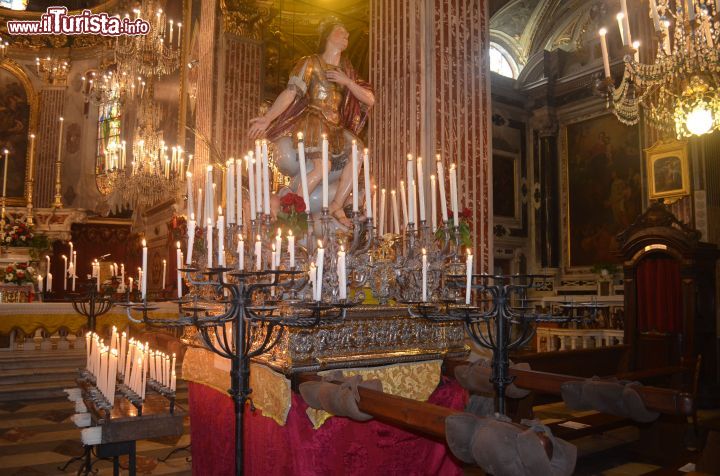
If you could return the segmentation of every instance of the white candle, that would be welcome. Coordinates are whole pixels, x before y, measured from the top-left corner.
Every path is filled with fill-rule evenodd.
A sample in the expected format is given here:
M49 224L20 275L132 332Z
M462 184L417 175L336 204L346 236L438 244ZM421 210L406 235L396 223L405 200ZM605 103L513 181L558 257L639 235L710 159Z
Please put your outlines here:
M171 391L175 392L176 390L176 374L175 370L172 370L170 385L170 387Z
M442 160L439 153L436 157L437 177L440 195L440 205L443 223L447 223L448 221L447 204L445 188L445 182L443 165Z
M656 0L649 0L650 5L651 15L653 22L655 31L658 32L661 30L659 13L658 13ZM719 5L720 5L720 0L717 0Z
M196 224L194 214L191 214L188 223L188 241L186 253L186 264L189 265L192 263L192 257L194 244ZM123 267L124 270L124 264Z
M638 41L634 41L632 45L632 46L634 50L634 60L635 62L639 62L639 54L640 42Z
M288 239L289 261L289 265L292 270L295 266L295 238L291 229L288 232Z
M133 278L131 277L128 278L129 285L128 289L131 293L133 289Z
M601 47L603 62L605 77L610 78L611 76L610 69L608 52L606 39L607 29L602 27L599 31L600 39L601 43Z
M30 138L29 155L30 164L28 176L32 179L34 178L34 172L33 168L35 163L33 159L34 155L35 134L30 134L29 136Z
M393 217L393 233L400 234L399 215L396 190L395 192L394 188L391 192L392 209Z
M469 247L467 251L466 266L466 283L465 304L470 306L471 300L471 293L472 277L473 259L473 255Z
M142 271L143 269L142 278L141 290L142 294L142 300L146 300L147 290L147 269L148 271L147 256L148 252L146 240L143 238L142 245Z
M207 220L206 237L206 245L207 263L207 267L212 269L213 265L213 232L212 221L209 217Z
M162 288L160 289L164 290L165 288L166 282L166 278L167 264L166 259L163 259L162 261L163 265L162 270Z
M427 301L427 252L425 248L422 248L422 301L425 302Z
M72 278L72 289L73 293L75 291L75 287L77 275L77 251L72 251L72 260L73 264L72 269L73 269Z
M414 191L414 167L413 158L411 154L407 154L407 187L408 199L407 203L408 209L408 223L415 223L415 205L416 203Z
M321 240L318 241L317 257L316 261L317 269L317 283L315 288L316 294L315 301L320 301L322 298L323 276L324 262L324 251L323 244Z
M244 243L243 236L240 232L238 235L237 254L238 252L238 269L242 271L244 271L245 266L244 265Z
M366 218L372 218L372 210L371 193L369 160L368 149L366 148L364 149L363 160L365 190L366 214Z
M352 196L353 212L359 212L359 199L358 194L359 186L358 163L358 152L356 140L352 140L352 153L351 157L352 163Z
M48 292L52 292L51 279L52 279L50 273L50 259L49 255L45 255L46 265L46 271L48 275L48 281L46 284L46 288Z
M227 222L229 225L236 223L235 216L235 207L236 203L235 190L235 160L231 157L227 162L227 170L225 176L226 189L225 190L226 194Z
M419 202L419 218L420 222L425 222L426 218L425 207L425 197L424 178L423 161L421 157L417 157L417 186Z
M258 139L255 142L255 186L256 194L255 198L256 202L256 210L257 214L262 214L263 207L262 198L262 156L261 143Z
M379 229L379 235L383 237L385 230L385 219L386 197L386 190L384 187L381 191L380 207L379 214L379 221L378 225Z
M261 253L262 247L261 238L259 234L256 237L255 248L254 246L255 264L255 268L256 272L261 270Z
M347 299L347 294L346 259L346 254L343 246L341 245L339 252L338 250L337 268L337 272L339 284L339 299Z
M298 132L297 136L298 140L298 148L299 160L302 195L309 214L310 201L309 198L309 192L307 182L307 173L305 155L304 141L302 132Z
M437 192L436 179L435 175L430 175L431 189L431 223L433 234L437 229Z
M309 268L309 282L311 286L312 298L315 302L317 299L317 294L316 290L317 284L317 269L315 263L311 261Z
M255 187L256 185L254 176L255 174L255 166L254 168L255 161L252 156L252 152L250 152L246 159L248 170L248 183L249 187L250 207L250 217L252 221L256 220L256 202Z
M629 23L629 16L627 6L627 0L621 0L621 4L623 16L624 36L624 41L625 39L624 45L629 46L632 44L632 38ZM689 0L691 2L693 1Z
M124 283L125 279L125 270L124 263L120 265L121 281L121 283Z
M60 161L62 157L62 144L63 134L64 118L61 116L59 119L59 127L58 142L57 157L57 161Z
M177 46L179 47L181 46L182 30L182 23L180 22L177 23L178 29L177 42Z
M373 185L372 204L372 215L377 221L378 213L377 208L378 204L377 193L377 185Z
M127 336L126 332L122 332L121 334L120 341L119 364L124 369L126 357L127 343Z
M170 361L170 365L168 373L168 377L175 374L176 360L176 354L174 353L172 354L172 358Z
M37 277L38 285L38 291L39 293L43 293L43 276L39 274Z
M63 263L63 290L66 291L67 289L67 285L68 265L68 259L66 255L62 255Z
M177 295L178 299L182 298L182 275L180 270L182 267L182 255L180 245L181 247L179 240L176 243L176 256L177 278Z
M624 45L629 46L627 42L627 41L624 29L624 22L625 16L622 12L618 12L616 16L617 21L621 39Z
M196 218L197 222L202 226L203 207L200 205L202 204L203 190L204 189L200 188L198 190L198 196L196 214L197 212Z
M271 245L271 270L276 270L277 266L276 246L274 242ZM274 295L274 287L271 291L272 295Z
M3 190L2 195L4 199L6 196L7 177L8 161L9 150L8 149L4 149L3 154L4 152L4 162L3 183ZM3 206L4 208L5 204L3 201Z
M243 160L238 159L235 164L235 178L236 182L234 185L236 205L236 222L240 227L243 222L243 204L242 181L242 170Z
M208 165L206 171L206 194L204 212L205 219L207 220L208 226L214 226L214 214L213 210L214 206L213 169L213 165Z
M263 184L264 211L265 215L270 215L270 196L269 173L269 165L268 148L267 141L263 140L261 145L262 145L263 176Z
M687 13L688 19L688 20L692 22L695 18L695 12L694 1L692 0L685 0L685 8ZM626 8L625 4L627 0L622 0L622 2L624 6L624 8Z
M118 350L114 348L110 350L110 365L109 372L108 399L114 407L114 399L115 393L117 372L118 362Z
M218 267L223 267L225 264L224 233L225 229L225 224L224 217L222 213L222 207L218 207L218 219L217 223L218 237L218 258L217 263Z
M405 185L405 182L401 180L400 183L400 191L402 208L403 216L403 222L406 230L409 222L408 212L407 197Z
M322 154L321 158L322 176L322 208L329 208L329 193L328 189L329 185L329 181L328 177L329 173L328 141L327 137L324 133L322 139Z
M279 263L279 258L281 253L282 233L281 229L279 228L278 227L277 232L275 239L275 247L278 258L278 265Z
M450 165L450 189L453 218L455 227L459 226L460 221L459 218L458 200L457 191L457 184L456 167L454 163Z

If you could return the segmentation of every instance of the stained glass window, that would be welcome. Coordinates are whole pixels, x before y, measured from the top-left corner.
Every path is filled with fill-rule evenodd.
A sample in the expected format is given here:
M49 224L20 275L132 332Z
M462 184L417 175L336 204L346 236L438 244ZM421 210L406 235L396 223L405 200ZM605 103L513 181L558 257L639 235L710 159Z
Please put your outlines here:
M117 150L121 147L120 142L121 118L120 103L117 91L116 90L109 100L99 106L97 153L97 171L100 175L107 169L106 154L107 150Z

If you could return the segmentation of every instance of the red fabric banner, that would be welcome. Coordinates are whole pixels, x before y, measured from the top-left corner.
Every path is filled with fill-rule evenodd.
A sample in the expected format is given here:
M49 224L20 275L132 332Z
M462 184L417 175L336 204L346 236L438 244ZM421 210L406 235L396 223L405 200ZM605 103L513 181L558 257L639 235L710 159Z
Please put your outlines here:
M340 417L334 417L326 421L318 430L314 430L306 414L307 405L298 394L293 393L291 409L284 427L246 407L245 418L245 475L252 475L377 475L463 475L461 463L452 456L446 445L373 420L363 423ZM221 476L234 474L234 417L233 404L230 397L204 385L188 382L191 421L192 471L195 476ZM467 398L466 392L453 380L444 378L428 402L459 410L464 408Z

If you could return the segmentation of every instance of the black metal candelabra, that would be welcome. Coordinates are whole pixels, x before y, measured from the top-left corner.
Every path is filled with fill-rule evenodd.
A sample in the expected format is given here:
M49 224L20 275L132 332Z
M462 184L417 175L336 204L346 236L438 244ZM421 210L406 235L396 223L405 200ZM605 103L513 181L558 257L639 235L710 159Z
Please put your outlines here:
M470 290L475 292L478 298L470 304L456 304L457 299L450 299L437 303L414 302L408 303L410 315L433 321L463 321L467 333L474 343L492 352L492 375L490 380L494 385L496 397L495 410L501 414L505 414L505 390L514 380L509 371L509 356L511 352L526 345L535 336L536 324L543 322L576 322L594 319L600 306L596 303L571 303L564 306L567 310L567 315L555 315L551 313L538 313L530 306L527 293L534 285L537 279L546 277L541 275L491 275L483 274L471 276ZM448 274L446 278L446 290L451 293L460 289L466 290L466 275Z
M298 298L302 290L308 283L306 272L294 269L279 270L239 271L224 267L216 267L202 271L196 268L186 268L180 270L194 289L194 293L176 301L179 307L178 319L159 319L150 317L150 311L156 309L145 301L138 303L127 302L123 304L131 321L157 327L192 327L196 329L206 347L213 352L231 361L231 387L228 392L233 400L235 415L235 473L242 476L244 469L244 438L243 434L245 405L249 402L252 410L250 379L250 360L270 350L280 341L286 327L312 327L344 319L347 308L354 306L357 302L347 300L334 302L308 301ZM140 319L133 318L133 311L142 314Z
M81 315L86 317L88 331L96 332L97 318L106 313L112 308L113 304L111 296L103 293L102 290L98 291L97 286L97 278L91 278L80 286L84 289L79 293L72 293L67 295L67 299L71 302L75 311Z

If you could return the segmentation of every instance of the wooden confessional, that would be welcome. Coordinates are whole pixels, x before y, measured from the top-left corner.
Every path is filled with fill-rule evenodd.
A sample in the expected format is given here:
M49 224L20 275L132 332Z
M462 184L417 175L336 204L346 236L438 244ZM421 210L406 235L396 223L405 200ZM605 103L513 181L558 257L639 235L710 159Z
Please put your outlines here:
M692 358L699 354L703 357L702 381L706 391L718 384L718 338L717 334L715 274L718 251L716 245L700 242L700 233L679 221L664 204L655 201L632 225L617 237L624 263L625 329L625 343L630 344L631 358L630 366L640 369L679 364L683 358Z

